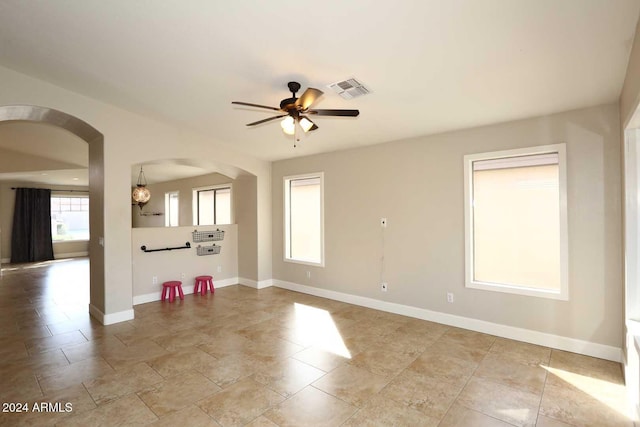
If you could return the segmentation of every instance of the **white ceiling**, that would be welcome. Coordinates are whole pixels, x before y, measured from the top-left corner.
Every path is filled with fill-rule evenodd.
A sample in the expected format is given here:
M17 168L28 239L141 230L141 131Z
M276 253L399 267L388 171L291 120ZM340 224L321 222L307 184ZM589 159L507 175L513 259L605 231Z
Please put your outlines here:
M241 151L268 161L401 139L546 114L616 101L620 93L640 7L639 0L432 0L381 2L362 0L284 1L213 0L167 1L94 0L68 1L3 0L0 4L0 64L122 108L210 134ZM296 149L276 121L247 129L244 124L271 116L270 111L231 106L231 100L278 106L280 100L290 95L285 84L291 80L326 91L315 108L359 108L359 118L315 117L319 130L306 137ZM347 101L326 89L326 85L355 75L374 92L368 96Z

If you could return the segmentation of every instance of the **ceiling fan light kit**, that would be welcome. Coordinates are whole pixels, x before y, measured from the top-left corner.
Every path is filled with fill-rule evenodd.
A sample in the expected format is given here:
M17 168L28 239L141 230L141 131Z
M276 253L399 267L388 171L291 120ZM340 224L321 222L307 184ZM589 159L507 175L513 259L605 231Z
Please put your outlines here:
M294 135L295 131L295 121L293 117L291 116L286 116L281 122L281 126L284 132L285 133L289 135Z
M292 94L290 98L283 99L280 103L280 108L245 102L233 101L232 104L266 109L282 113L278 115L247 124L247 126L253 126L281 118L284 118L280 123L284 133L288 135L294 135L294 148L296 146L295 141L299 141L296 130L299 126L305 134L319 128L307 115L351 117L356 117L360 114L358 110L338 109L310 109L311 105L324 93L316 88L307 88L298 99L295 94L300 90L301 86L298 82L289 82L288 87Z

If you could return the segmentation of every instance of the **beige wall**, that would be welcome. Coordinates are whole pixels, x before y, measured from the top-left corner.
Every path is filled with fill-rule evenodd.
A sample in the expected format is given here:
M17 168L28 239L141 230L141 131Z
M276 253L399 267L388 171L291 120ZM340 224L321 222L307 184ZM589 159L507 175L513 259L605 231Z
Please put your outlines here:
M389 143L351 150L275 162L272 167L273 213L273 275L275 279L526 329L618 347L622 345L621 207L619 110L617 104L591 108L456 132ZM569 302L469 289L464 286L463 156L467 154L559 143L567 143L569 239ZM283 176L324 171L326 267L322 268L283 262ZM446 292L455 293L455 304L446 303ZM381 278L390 285L387 294L380 291ZM382 232L380 217L388 218L388 227ZM380 275L383 249L385 258L384 276Z
M179 226L193 226L193 212L192 208L193 194L193 188L224 184L233 184L233 179L218 173L214 173L195 177L147 185L152 195L150 201L144 206L142 211L150 213L155 212L164 214L160 216L144 216L140 215L140 208L136 205L132 206L132 225L134 228L141 227L163 227L165 224L165 193L179 191ZM235 188L232 189L232 204L238 196L235 191ZM232 211L236 210L232 207Z
M138 228L132 231L133 292L134 298L151 294L159 299L163 281L178 280L183 282L184 293L192 293L195 277L201 275L213 275L214 283L228 279L236 279L238 275L237 225L217 225L208 228L204 228L200 231L219 229L226 232L223 241L196 243L192 237L193 227ZM210 246L214 243L222 248L220 254L197 256L197 245ZM190 242L192 248L176 250L144 253L140 248L144 245L149 249L184 246L185 242ZM153 284L153 276L158 278L158 284Z
M619 98L621 122L623 130L631 122L640 101L640 21L638 21L630 55L623 87ZM636 127L640 126L640 123L636 117L633 126Z
M53 186L45 184L30 183L10 181L4 181L0 183L0 258L4 264L11 258L11 235L15 202L15 191L10 187L49 188ZM89 247L89 242L57 242L53 244L54 256L57 259L72 256L81 256L88 255ZM57 185L52 188L62 190L77 190L86 191L88 187L61 186Z
M241 278L258 281L258 254L257 229L258 225L257 210L257 182L255 176L249 176L245 175L240 177L234 181L235 220L238 225L238 248L239 252L238 267L238 273Z

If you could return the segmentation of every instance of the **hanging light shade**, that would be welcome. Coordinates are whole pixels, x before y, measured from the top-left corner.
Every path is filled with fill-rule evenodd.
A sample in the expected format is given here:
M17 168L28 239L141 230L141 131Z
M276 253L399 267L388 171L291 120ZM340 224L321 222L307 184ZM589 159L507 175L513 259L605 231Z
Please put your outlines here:
M150 191L146 188L147 182L141 165L136 187L133 191L132 196L133 200L137 203L140 209L150 200L151 195Z
M299 122L302 128L305 133L311 131L312 131L318 128L313 122L306 117L302 115Z
M281 122L281 126L284 132L289 135L294 135L295 131L295 122L293 117L291 116L286 116Z

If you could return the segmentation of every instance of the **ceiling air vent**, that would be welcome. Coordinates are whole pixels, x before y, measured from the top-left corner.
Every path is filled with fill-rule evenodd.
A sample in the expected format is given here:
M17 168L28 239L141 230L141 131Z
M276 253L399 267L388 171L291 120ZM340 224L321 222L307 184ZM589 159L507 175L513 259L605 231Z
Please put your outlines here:
M370 90L367 88L360 82L354 78L351 78L346 80L337 82L327 86L333 90L344 99L352 99L364 95L369 94Z

